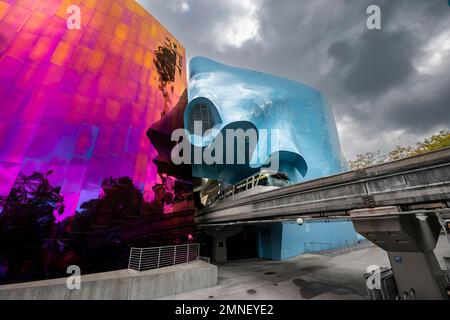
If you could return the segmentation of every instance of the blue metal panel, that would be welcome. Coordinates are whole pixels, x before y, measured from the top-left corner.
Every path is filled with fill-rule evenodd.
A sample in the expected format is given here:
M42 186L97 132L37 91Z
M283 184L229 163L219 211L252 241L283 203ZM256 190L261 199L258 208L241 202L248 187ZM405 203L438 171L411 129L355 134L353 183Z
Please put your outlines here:
M212 132L205 140L195 139L191 131L190 141L195 147L204 148L213 141L219 131L224 132L226 128L256 128L260 133L262 129L281 131L278 145L259 149L258 155L254 157L252 162L244 165L219 165L209 166L202 164L193 164L193 176L208 178L234 183L256 172L276 154L280 157L280 171L288 174L295 183L339 173L347 169L341 150L333 113L325 98L318 90L297 82L271 75L249 70L229 66L201 57L193 58L190 64L189 101L184 117L185 128L189 128L189 113L201 103L206 105L210 110L216 132ZM263 142L260 134L258 145Z
M283 234L281 255L281 259L287 259L296 256L305 252L305 243L318 244L323 244L322 250L330 249L344 245L347 242L351 244L357 242L359 239L352 222L347 220L337 220L333 221L314 221L306 223L301 226L294 222L283 222Z

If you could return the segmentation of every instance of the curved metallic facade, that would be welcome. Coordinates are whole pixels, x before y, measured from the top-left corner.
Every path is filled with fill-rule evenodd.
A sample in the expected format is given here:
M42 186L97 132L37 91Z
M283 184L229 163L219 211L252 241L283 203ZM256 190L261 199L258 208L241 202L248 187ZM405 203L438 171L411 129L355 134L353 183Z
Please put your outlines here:
M151 201L155 193L152 187L161 182L158 177L158 169L152 161L157 152L146 136L147 130L177 105L187 86L186 79L184 49L172 35L142 7L133 0L70 1L60 0L30 1L0 0L0 197L7 197L18 175L52 171L49 178L52 185L61 187L65 208L64 216L72 215L82 203L99 196L102 181L106 178L128 176L144 193L146 200ZM66 24L68 6L77 4L81 10L81 30L69 30Z
M189 102L184 115L185 128L190 128L190 140L194 147L204 148L214 139L217 132L212 131L203 140L194 138L191 123L193 119L206 118L207 128L211 127L223 133L227 128L240 128L244 129L255 128L260 133L264 128L269 133L278 130L278 139L276 145L260 148L255 161L241 165L217 165L193 164L193 176L235 183L257 171L269 161L276 153L279 157L280 171L288 174L294 183L339 173L347 169L341 149L332 109L324 97L318 90L297 82L267 74L229 66L201 57L195 57L190 64ZM263 135L259 135L258 148L261 144Z

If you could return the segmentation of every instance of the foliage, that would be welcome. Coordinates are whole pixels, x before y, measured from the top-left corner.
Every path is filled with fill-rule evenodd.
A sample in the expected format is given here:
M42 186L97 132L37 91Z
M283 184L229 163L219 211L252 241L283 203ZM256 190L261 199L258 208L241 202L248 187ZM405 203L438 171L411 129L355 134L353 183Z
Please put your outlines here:
M382 163L385 161L385 156L380 153L382 152L379 151L375 152L367 152L363 154L358 154L355 160L349 162L350 167L354 170L355 170Z
M48 177L52 172L51 170L44 174L36 172L28 176L23 174L19 174L9 194L2 203L3 209L0 214L0 252L9 262L8 273L12 278L16 275L21 275L31 277L33 273L42 273L45 267L41 256L48 239L57 236L58 229L55 223L55 216L61 215L64 211L64 199L60 194L60 187L53 187L49 182Z
M393 150L389 152L387 156L383 155L380 151L375 152L366 152L366 153L357 155L355 160L349 162L350 167L355 170L383 163L389 161L394 161L421 154L437 150L448 147L450 147L450 131L446 130L443 130L438 133L417 143L415 148L408 146L398 146Z
M49 171L45 175L41 173L36 172L28 176L20 174L4 203L2 212L0 215L0 232L1 236L0 247L2 251L12 251L21 247L40 247L45 237L49 235L55 218L54 213L61 214L64 212L64 199L60 194L60 187L52 187L48 180L48 176L53 172Z
M406 158L415 155L415 151L412 147L408 146L404 147L400 146L396 146L396 148L388 153L387 160L388 161L394 161Z
M129 177L114 178L110 177L103 181L101 195L99 199L92 199L82 204L81 209L73 218L71 230L74 232L87 232L91 231L93 224L99 225L110 226L121 224L127 217L134 216L140 216L144 202L143 195L143 191L136 187L133 182Z
M450 147L450 131L446 130L444 130L428 138L424 139L424 141L417 144L416 153L419 154L433 151L441 149L446 147Z

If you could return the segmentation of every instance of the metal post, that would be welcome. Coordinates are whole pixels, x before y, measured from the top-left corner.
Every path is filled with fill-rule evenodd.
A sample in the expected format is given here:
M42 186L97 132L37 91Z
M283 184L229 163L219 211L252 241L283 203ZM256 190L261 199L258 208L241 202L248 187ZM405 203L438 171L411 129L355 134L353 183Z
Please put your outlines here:
M174 254L173 265L176 265L176 254L177 246L174 246Z
M187 258L186 262L189 262L189 244L187 244Z
M140 249L139 264L138 271L141 271L141 263L142 259L143 249Z
M160 262L161 252L161 247L159 247L158 250L158 256L157 267L159 270L160 266Z
M131 269L131 263L133 252L133 248L131 248L130 251L129 260L128 269Z

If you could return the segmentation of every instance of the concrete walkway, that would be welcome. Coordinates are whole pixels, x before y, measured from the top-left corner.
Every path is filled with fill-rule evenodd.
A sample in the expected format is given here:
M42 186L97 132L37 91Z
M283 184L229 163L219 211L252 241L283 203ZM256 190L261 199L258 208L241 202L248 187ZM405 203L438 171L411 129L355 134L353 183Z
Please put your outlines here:
M359 250L336 256L330 256L307 254L285 261L273 261L257 259L233 262L218 265L218 286L212 288L161 298L166 299L220 300L231 299L243 300L250 299L264 299L271 300L292 299L296 300L311 299L339 299L343 300L354 299L366 299L366 288L363 276L368 266L372 265L385 266L389 267L390 265L386 252L378 247L372 247L365 249ZM436 251L435 251L442 268L444 269L443 255L450 256L450 246L445 236L441 236Z
M217 283L217 267L202 261L198 260L189 263L141 272L130 270L121 270L109 272L84 275L81 276L81 290L69 290L66 285L67 278L40 281L0 286L0 300L124 300L148 300L204 288L214 287Z

